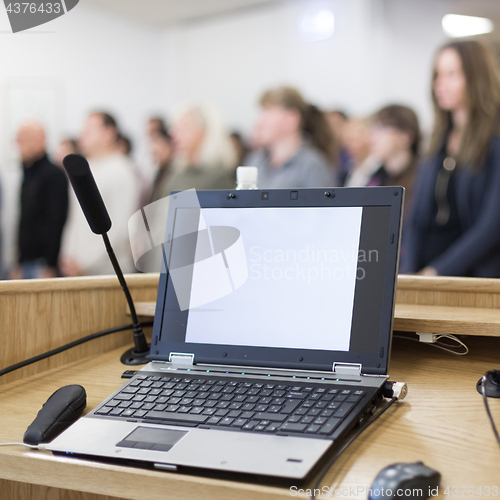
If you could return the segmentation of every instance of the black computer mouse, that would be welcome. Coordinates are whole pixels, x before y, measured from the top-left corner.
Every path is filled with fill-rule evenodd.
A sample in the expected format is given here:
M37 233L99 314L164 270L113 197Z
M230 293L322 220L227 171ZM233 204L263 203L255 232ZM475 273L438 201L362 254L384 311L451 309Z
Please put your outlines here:
M432 496L437 496L437 490L441 476L439 472L428 467L421 462L414 463L395 463L381 470L373 482L369 492L368 500L390 500L399 498L412 499L426 499Z
M57 436L79 418L86 406L86 391L81 385L69 385L61 388L52 394L44 404L34 420L25 432L23 440L25 444L36 445L49 442Z

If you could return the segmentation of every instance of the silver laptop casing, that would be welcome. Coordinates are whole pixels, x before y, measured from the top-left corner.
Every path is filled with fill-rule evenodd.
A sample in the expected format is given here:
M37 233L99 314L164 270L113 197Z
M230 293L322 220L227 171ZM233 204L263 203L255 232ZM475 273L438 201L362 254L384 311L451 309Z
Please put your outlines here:
M306 436L302 437L271 435L256 433L186 427L175 425L162 425L129 421L94 415L94 410L79 420L62 434L46 446L47 450L62 454L144 462L149 462L158 470L174 471L178 466L295 479L304 479L335 440ZM168 452L120 447L116 445L139 427L144 427L187 432ZM324 372L325 381L317 382L330 387L340 384L358 389L380 388L388 376L375 375L367 376L336 375ZM290 376L304 377L307 372L278 370L250 370L246 367L241 367L254 381L277 382L290 381ZM160 376L175 374L181 376L186 375L186 367L180 368L168 362L151 362L139 372ZM346 429L356 424L353 413L334 434L345 434ZM213 368L209 365L200 365L199 378L203 377L202 370ZM129 381L105 401L110 400L127 385ZM279 377L280 372L287 377ZM226 377L234 379L234 374Z

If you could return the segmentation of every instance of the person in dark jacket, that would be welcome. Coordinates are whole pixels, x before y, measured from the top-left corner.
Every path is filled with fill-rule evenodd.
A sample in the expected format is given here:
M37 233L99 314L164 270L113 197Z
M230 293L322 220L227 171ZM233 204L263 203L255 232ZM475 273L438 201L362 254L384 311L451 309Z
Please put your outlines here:
M497 64L493 55L486 47L475 41L450 42L438 51L433 76L433 98L435 110L435 122L429 158L421 167L413 196L413 205L408 226L404 230L405 252L402 256L401 271L426 275L438 275L500 278L500 81Z
M43 128L38 123L28 123L20 127L17 136L17 141L23 168L23 179L20 194L20 217L18 229L18 264L11 274L11 279L25 279L54 277L59 275L58 261L62 234L68 211L68 183L65 173L58 167L51 163L46 154L45 134Z

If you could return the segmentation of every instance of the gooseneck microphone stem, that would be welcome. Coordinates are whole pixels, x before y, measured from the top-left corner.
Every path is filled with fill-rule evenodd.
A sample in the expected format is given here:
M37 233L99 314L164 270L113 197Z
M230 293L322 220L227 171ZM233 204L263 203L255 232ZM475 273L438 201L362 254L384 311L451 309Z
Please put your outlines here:
M109 257L122 289L125 295L130 311L133 325L133 329L135 348L133 351L138 354L149 354L149 348L141 325L138 319L134 303L122 271L108 237L107 233L103 233L102 237Z
M69 154L62 161L73 189L92 232L102 235L106 249L127 301L130 311L133 323L134 348L130 349L121 356L121 362L127 365L138 365L147 363L149 359L149 346L137 316L134 304L120 266L110 243L107 233L111 229L112 223L88 163L84 157L74 154Z

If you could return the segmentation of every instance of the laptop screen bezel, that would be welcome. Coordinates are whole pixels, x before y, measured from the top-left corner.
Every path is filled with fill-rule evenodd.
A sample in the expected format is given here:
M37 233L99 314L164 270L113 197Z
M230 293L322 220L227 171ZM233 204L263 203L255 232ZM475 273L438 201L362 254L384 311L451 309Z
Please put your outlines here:
M197 191L200 208L207 208L334 207L390 207L386 263L384 275L381 305L381 319L378 331L373 334L378 336L378 348L373 351L326 351L212 344L200 344L170 341L168 334L168 314L165 310L166 294L175 293L172 286L168 287L168 272L161 272L160 276L152 337L151 360L168 361L171 353L187 353L194 354L195 363L263 367L282 369L331 371L333 363L357 363L362 365L362 373L384 375L388 373L391 346L402 217L404 191L403 187L372 187L362 188L257 190L241 191ZM172 233L176 201L173 195L171 195L167 225L167 234ZM379 289L373 293L380 293Z

